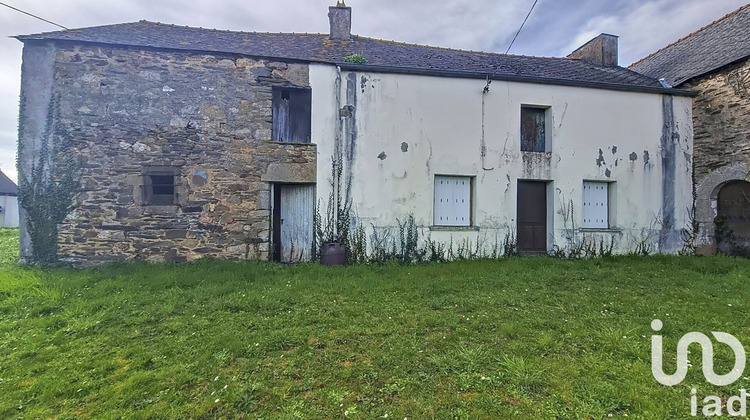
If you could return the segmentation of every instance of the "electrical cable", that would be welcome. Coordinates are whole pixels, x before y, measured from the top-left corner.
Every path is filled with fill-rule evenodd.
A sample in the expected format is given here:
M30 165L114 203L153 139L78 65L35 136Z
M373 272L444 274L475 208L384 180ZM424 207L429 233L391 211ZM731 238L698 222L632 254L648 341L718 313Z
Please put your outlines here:
M4 6L11 9L27 15L50 24L57 26L63 29L67 30L70 29L66 27L49 20L45 19L33 14L1 2L0 1L0 5Z

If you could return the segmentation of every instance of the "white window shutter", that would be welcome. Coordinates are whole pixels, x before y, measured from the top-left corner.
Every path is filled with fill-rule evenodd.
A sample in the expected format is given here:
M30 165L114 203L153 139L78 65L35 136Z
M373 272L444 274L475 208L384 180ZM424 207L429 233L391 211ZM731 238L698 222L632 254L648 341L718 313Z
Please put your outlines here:
M440 176L435 176L434 209L434 225L447 225L449 216L448 211L448 203L450 199L449 195L448 181L448 177Z
M597 182L583 181L583 218L582 227L587 228L609 228L608 215L609 211L608 206L608 183L604 182Z
M437 226L471 226L470 216L471 206L471 177L449 176L435 176L434 218L434 224Z

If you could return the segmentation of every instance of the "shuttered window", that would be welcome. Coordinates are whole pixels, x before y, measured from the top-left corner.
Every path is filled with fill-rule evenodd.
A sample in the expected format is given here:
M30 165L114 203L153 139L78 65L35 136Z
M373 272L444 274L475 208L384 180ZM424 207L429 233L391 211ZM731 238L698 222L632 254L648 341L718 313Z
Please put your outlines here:
M464 176L435 176L434 211L434 225L439 226L471 226L471 186L472 178Z
M582 228L609 228L609 183L605 182L601 182L583 181L583 219Z
M273 108L272 109L272 140L278 142L310 143L311 139L311 90L299 88L273 88L272 95Z

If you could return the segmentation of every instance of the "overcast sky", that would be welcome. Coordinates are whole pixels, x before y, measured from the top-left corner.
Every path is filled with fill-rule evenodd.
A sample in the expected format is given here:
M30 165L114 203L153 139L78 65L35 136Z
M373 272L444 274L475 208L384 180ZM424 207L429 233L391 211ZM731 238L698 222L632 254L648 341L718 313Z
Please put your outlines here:
M721 17L745 4L745 0L539 0L537 5L510 52L515 54L545 56L564 56L601 32L619 35L620 64L625 66ZM328 32L327 7L335 4L335 0L191 0L128 0L112 1L90 0L2 0L2 2L71 28L146 20L219 29L271 32ZM505 51L534 0L347 0L347 5L352 7L352 32L359 35L429 45L496 52ZM56 27L0 5L0 170L16 180L15 160L22 43L8 36L51 31Z

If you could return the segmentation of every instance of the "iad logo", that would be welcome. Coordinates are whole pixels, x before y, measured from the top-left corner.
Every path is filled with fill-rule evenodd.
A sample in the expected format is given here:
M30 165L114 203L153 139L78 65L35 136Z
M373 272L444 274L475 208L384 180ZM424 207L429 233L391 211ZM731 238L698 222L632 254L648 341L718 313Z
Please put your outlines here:
M735 354L735 363L733 369L727 374L719 375L714 372L713 357L713 345L709 337L699 332L690 332L681 337L677 346L677 365L675 373L670 375L663 372L663 344L661 335L652 335L652 374L659 383L669 386L677 385L685 379L689 365L688 354L688 346L693 343L700 344L702 351L702 368L705 378L713 385L722 386L731 384L740 378L744 370L746 362L746 355L743 347L737 338L730 334L722 332L712 332L713 337L720 343L728 345ZM724 407L729 416L745 416L747 412L747 391L741 388L738 396L730 396L724 403L719 396L709 395L702 399L703 406L701 411L704 416L722 416ZM692 416L698 416L699 406L697 392L694 387L691 391L690 403ZM656 318L651 324L652 329L657 332L662 329L663 323Z
M689 332L680 339L677 346L677 365L675 373L670 375L666 374L663 369L663 347L661 335L652 335L652 374L657 381L664 385L671 386L676 385L683 381L686 376L688 368L688 346L693 343L699 344L702 349L702 367L705 378L714 385L719 386L729 385L739 379L744 370L746 362L746 355L743 347L739 340L730 334L722 332L711 332L715 339L719 342L728 345L733 350L735 357L735 363L733 369L727 374L719 375L714 372L713 357L713 345L711 341L705 334L698 332ZM661 330L663 326L662 320L654 319L651 324L652 329L657 332Z

